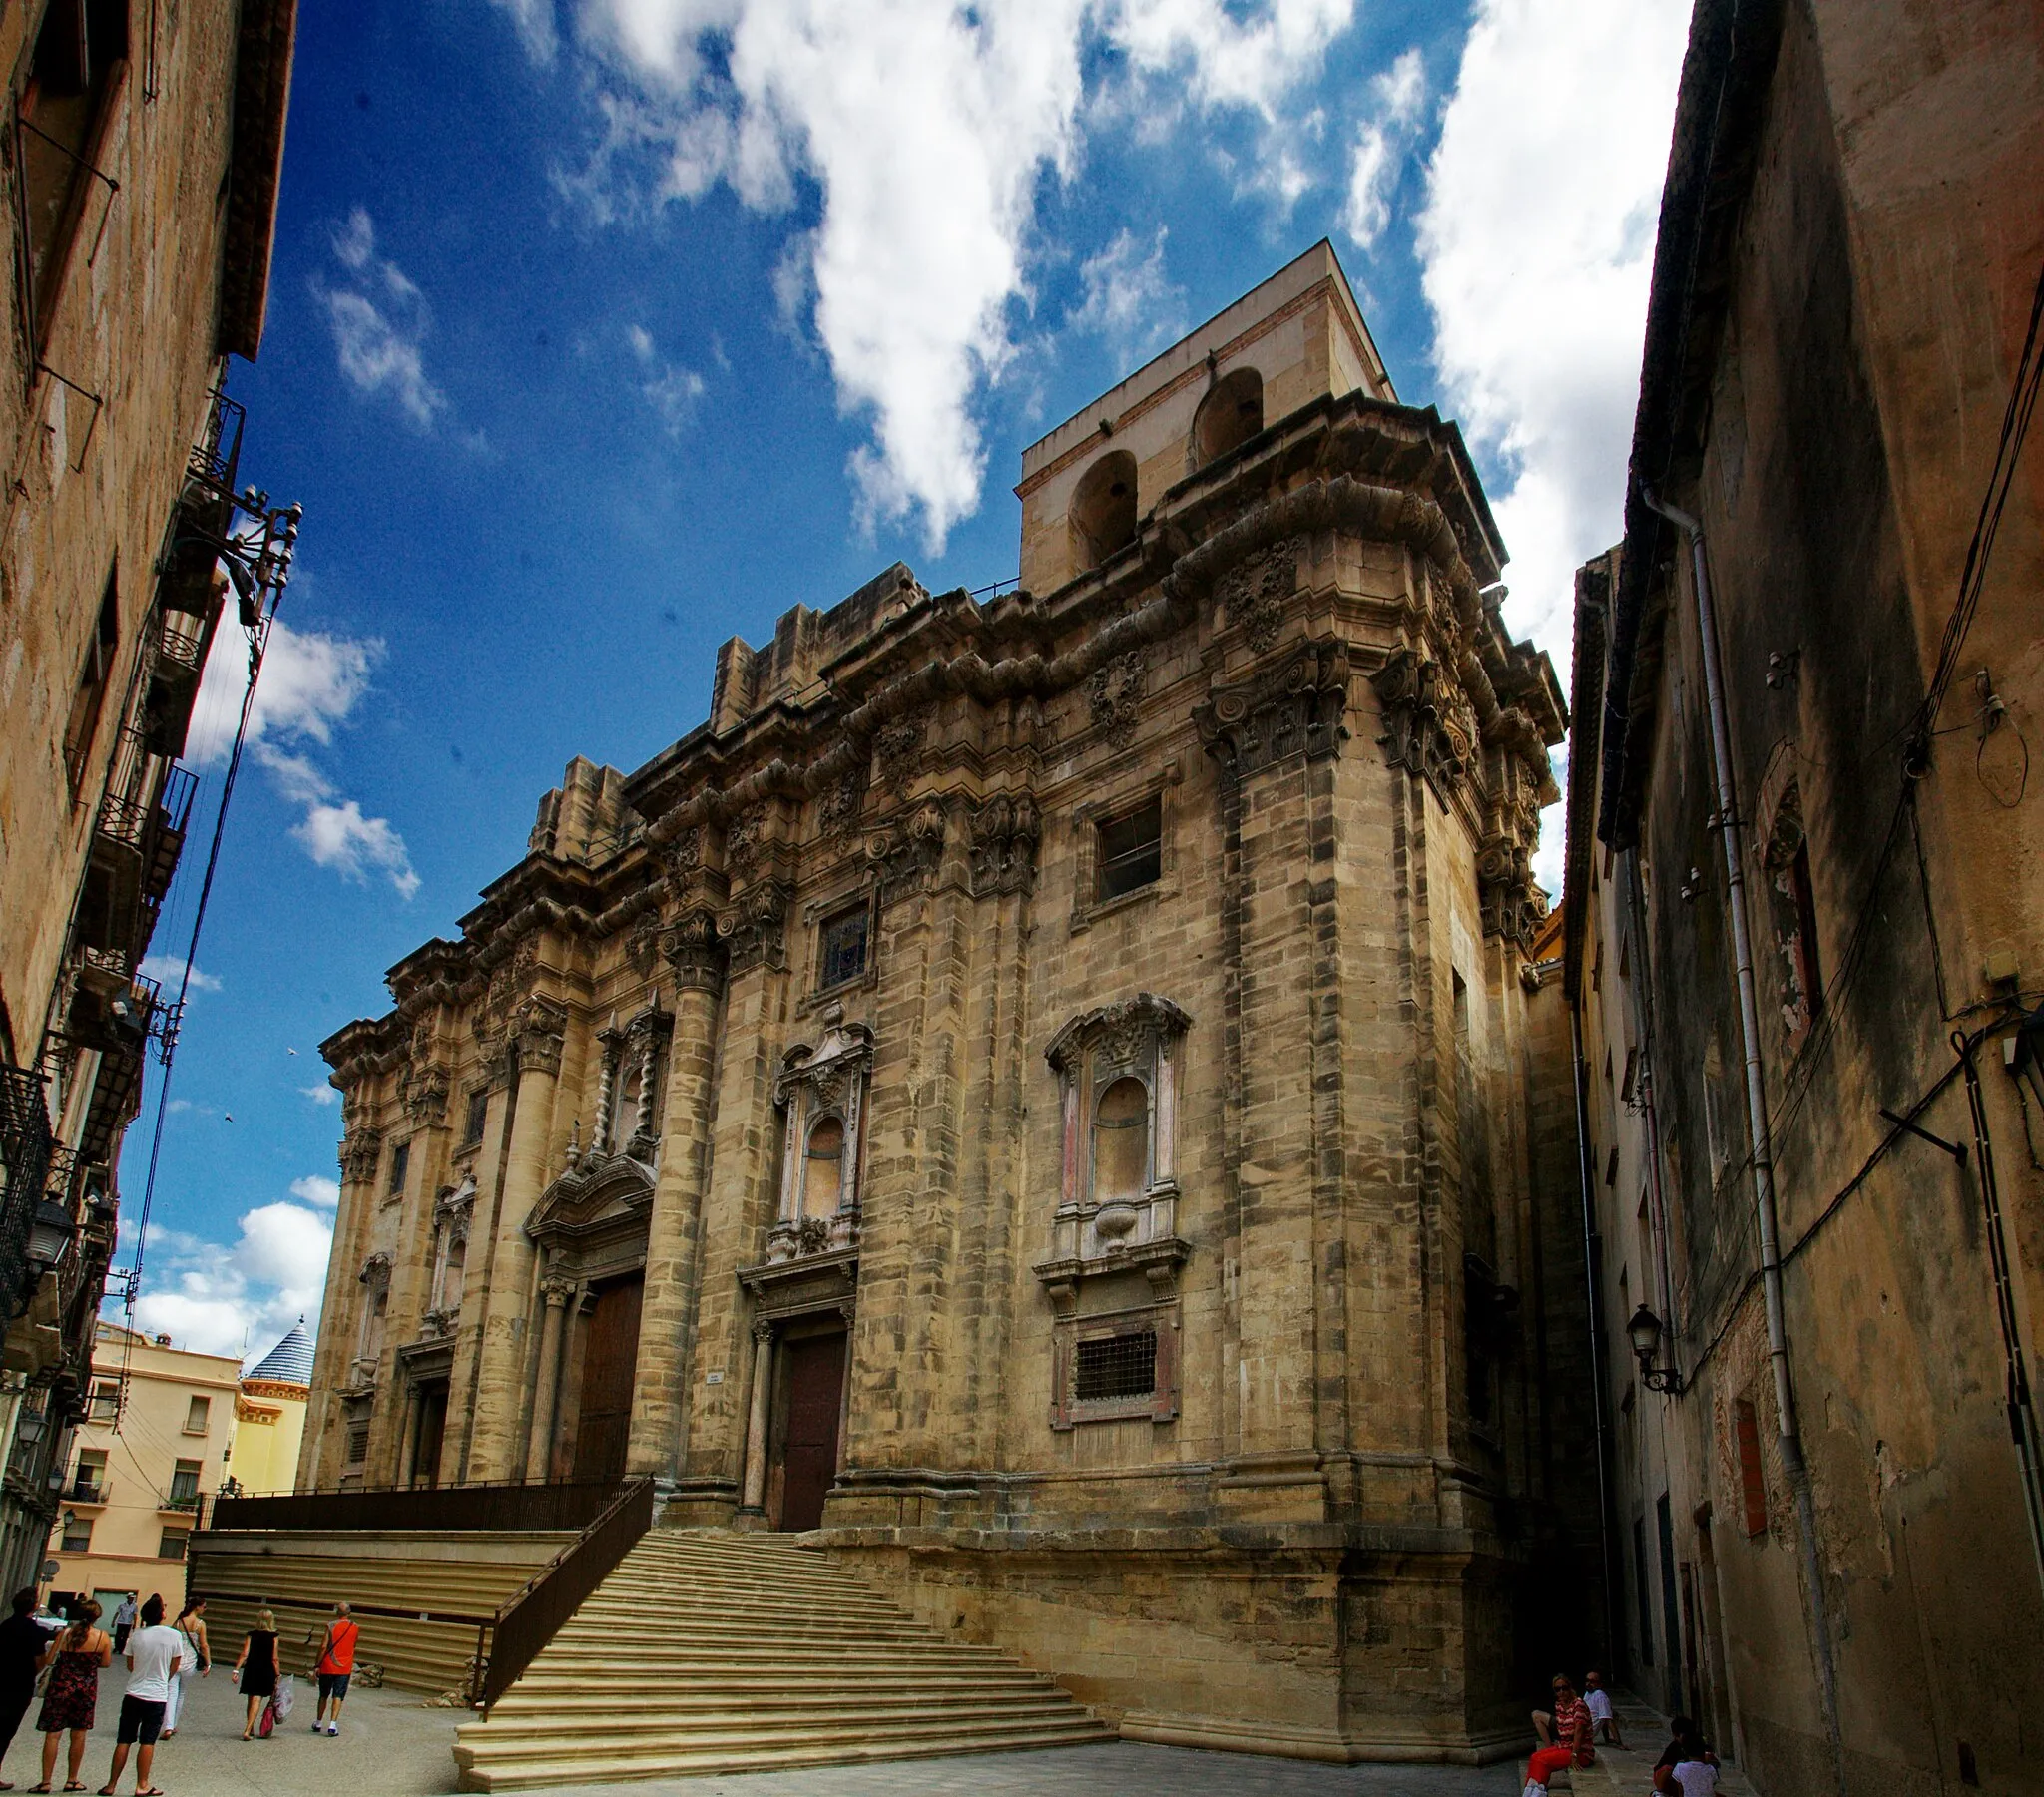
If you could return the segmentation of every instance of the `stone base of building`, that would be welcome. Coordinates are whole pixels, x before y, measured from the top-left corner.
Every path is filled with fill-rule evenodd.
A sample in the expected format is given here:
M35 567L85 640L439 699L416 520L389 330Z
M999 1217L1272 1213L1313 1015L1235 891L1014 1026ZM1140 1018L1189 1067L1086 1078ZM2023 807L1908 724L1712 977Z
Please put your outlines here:
M1512 1682L1512 1615L1523 1569L1510 1553L1465 1531L1310 1524L1071 1531L830 1527L807 1537L951 1636L996 1645L1051 1676L1131 1739L1337 1762L1493 1763L1523 1749L1526 1721Z

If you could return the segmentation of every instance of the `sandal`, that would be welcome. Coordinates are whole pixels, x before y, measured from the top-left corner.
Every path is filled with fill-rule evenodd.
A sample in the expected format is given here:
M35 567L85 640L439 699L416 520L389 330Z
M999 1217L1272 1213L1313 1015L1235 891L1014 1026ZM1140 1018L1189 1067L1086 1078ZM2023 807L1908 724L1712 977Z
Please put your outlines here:
M88 1789L82 1782L72 1781L63 1786L66 1793L77 1792L83 1792Z

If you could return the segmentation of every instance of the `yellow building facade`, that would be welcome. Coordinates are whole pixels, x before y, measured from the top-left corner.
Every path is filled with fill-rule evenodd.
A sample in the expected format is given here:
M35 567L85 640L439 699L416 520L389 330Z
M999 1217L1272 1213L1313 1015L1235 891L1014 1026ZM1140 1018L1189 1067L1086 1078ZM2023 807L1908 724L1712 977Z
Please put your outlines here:
M44 1583L53 1596L71 1592L96 1597L109 1617L122 1592L161 1593L173 1607L182 1597L188 1541L225 1474L241 1385L238 1360L173 1348L167 1336L150 1337L103 1321L98 1327L86 1416L78 1427L70 1463L65 1469L45 1565L58 1569Z
M235 1423L222 1489L238 1495L260 1495L292 1491L304 1427L313 1349L301 1320L242 1381L234 1405Z

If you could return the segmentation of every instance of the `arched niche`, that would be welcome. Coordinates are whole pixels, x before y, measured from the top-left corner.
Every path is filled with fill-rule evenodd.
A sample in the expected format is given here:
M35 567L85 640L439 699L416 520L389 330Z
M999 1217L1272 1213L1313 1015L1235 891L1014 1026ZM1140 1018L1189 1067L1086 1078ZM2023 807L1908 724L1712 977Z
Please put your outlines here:
M1195 470L1212 464L1261 432L1264 427L1263 379L1254 367L1240 367L1223 377L1212 387L1196 412L1191 436L1192 465Z
M1137 468L1134 456L1126 450L1112 450L1097 459L1077 484L1069 514L1078 569L1082 572L1101 565L1135 538L1137 526Z

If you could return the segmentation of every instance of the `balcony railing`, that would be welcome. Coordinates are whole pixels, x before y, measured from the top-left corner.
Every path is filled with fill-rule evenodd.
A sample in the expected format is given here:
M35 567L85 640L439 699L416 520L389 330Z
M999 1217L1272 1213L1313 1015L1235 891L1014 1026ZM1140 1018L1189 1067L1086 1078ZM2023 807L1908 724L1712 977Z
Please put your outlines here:
M188 1516L197 1516L204 1504L204 1495L196 1491L189 1493L174 1489L170 1492L161 1494L158 1507L160 1512Z
M111 1480L103 1475L89 1480L74 1476L73 1480L63 1488L59 1498L61 1503L103 1506L110 1502Z
M26 1287L32 1280L26 1253L31 1223L45 1188L53 1146L43 1077L33 1070L0 1067L0 1175L4 1175L4 1190L0 1190L0 1330L27 1294Z

